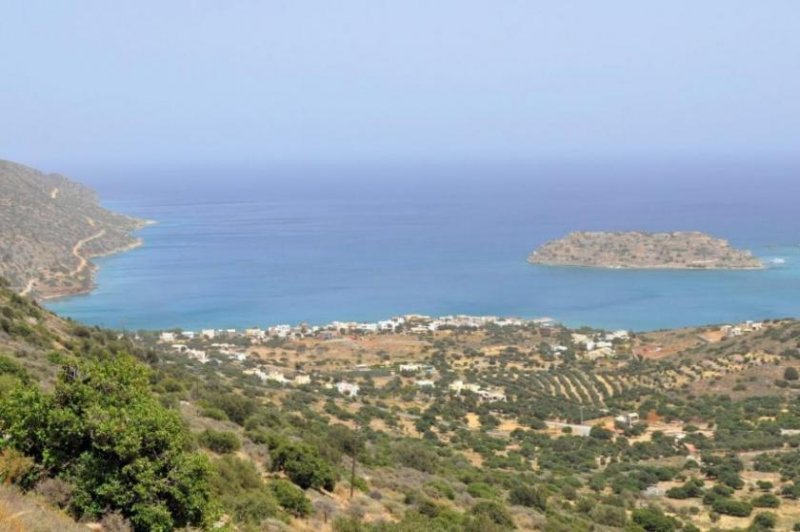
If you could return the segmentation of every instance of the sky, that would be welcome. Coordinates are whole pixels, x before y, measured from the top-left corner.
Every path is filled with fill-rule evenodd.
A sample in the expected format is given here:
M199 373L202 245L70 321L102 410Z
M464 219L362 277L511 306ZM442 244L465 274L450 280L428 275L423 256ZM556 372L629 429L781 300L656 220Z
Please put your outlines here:
M209 1L5 0L0 7L0 157L55 171L93 165L313 163L375 161L515 161L661 158L776 159L791 157L800 145L800 7L797 0L672 0L668 2L538 0L249 0Z

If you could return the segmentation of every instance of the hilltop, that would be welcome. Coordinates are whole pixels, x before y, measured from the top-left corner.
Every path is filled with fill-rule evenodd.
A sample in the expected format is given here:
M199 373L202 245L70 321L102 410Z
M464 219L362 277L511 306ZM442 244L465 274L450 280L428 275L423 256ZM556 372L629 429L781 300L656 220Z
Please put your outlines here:
M651 269L759 269L764 265L749 252L733 248L727 241L699 232L648 233L644 232L574 232L561 239L547 242L529 256L528 261L534 264L612 268Z
M111 212L100 206L97 196L92 190L57 174L46 174L34 169L8 161L0 161L0 274L10 282L12 289L39 298L46 298L77 294L91 290L95 266L90 262L90 258L127 250L140 244L140 240L130 234L146 225L144 221Z

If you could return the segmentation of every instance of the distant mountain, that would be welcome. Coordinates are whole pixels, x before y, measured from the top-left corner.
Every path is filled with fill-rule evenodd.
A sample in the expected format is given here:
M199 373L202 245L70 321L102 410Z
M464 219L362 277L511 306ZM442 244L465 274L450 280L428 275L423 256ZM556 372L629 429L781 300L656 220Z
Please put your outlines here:
M0 277L5 277L15 291L41 298L69 295L88 291L92 288L95 266L90 262L90 258L126 250L135 247L142 242L130 233L144 226L145 221L111 212L100 206L96 194L90 189L57 174L47 174L13 162L0 160Z

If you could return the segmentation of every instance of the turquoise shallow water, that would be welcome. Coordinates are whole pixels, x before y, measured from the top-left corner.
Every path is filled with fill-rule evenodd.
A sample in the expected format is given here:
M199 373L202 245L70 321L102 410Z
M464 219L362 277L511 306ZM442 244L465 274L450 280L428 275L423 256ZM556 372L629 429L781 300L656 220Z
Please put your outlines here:
M800 315L800 222L795 199L800 196L791 168L626 168L622 169L460 168L370 168L351 169L177 170L136 180L129 173L95 182L110 208L159 221L141 232L146 246L128 253L101 259L96 292L47 304L51 309L85 322L123 328L227 327L341 320L375 320L403 313L449 314L454 313L552 317L568 324L639 330ZM631 230L702 230L726 238L764 258L780 258L783 262L762 271L633 271L531 266L524 259L535 246L573 230Z

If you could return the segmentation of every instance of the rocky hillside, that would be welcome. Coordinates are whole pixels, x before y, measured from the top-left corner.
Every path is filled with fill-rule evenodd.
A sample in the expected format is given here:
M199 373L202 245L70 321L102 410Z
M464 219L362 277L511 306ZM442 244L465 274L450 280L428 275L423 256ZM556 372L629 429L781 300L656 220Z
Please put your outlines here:
M546 243L529 256L529 262L536 264L614 268L669 269L757 269L763 267L762 263L747 251L735 249L727 241L699 232L648 233L644 232L574 232L561 239Z
M44 173L16 163L0 160L0 275L9 280L14 290L37 297L53 297L78 293L91 289L94 267L88 259L136 247L140 240L130 234L144 225L144 221L111 212L101 207L93 191L60 175Z

